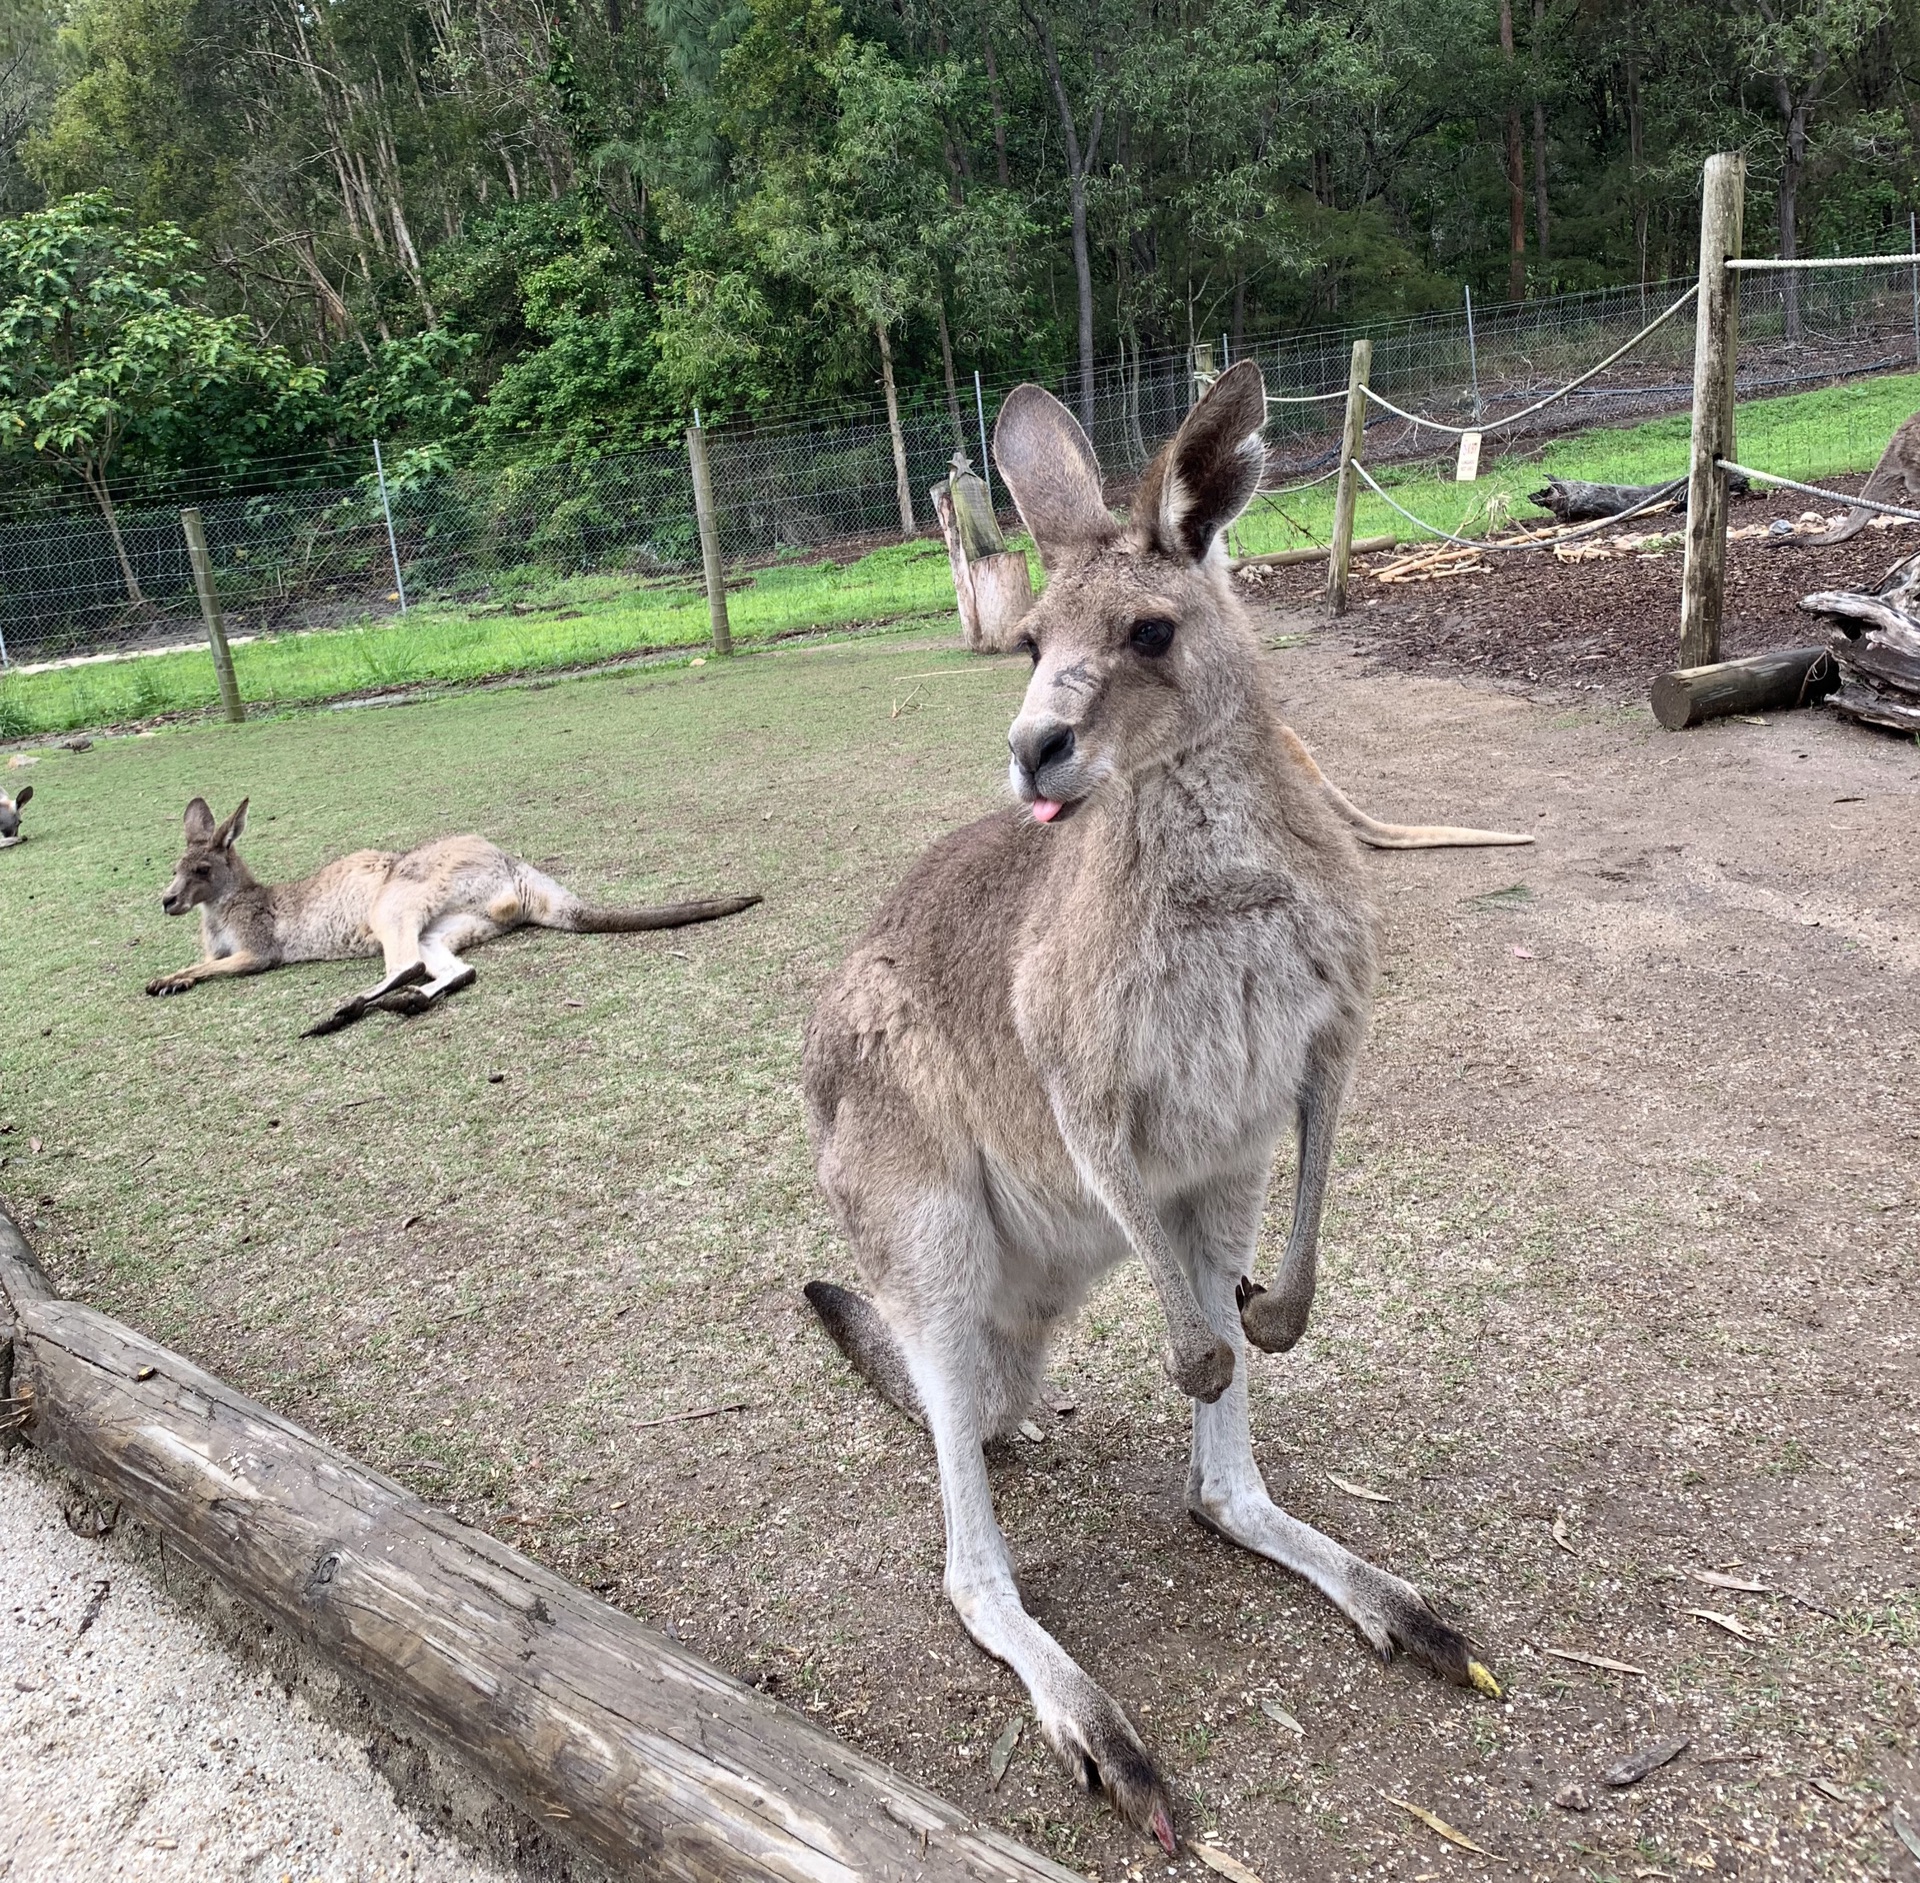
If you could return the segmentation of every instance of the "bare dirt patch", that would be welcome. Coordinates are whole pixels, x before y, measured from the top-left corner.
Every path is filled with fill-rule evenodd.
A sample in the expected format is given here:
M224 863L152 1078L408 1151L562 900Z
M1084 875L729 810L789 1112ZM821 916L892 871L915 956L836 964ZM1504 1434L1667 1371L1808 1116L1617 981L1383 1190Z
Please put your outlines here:
M1061 1347L1040 1432L992 1461L999 1508L1034 1612L1134 1711L1175 1785L1185 1831L1217 1838L1266 1878L1912 1876L1893 1817L1920 1808L1920 753L1819 715L1661 735L1642 709L1379 670L1364 619L1274 653L1272 680L1328 771L1376 815L1525 825L1538 849L1376 857L1386 976L1344 1134L1316 1323L1294 1354L1255 1363L1253 1431L1279 1499L1414 1580L1481 1640L1510 1697L1497 1705L1373 1661L1323 1601L1184 1517L1186 1411L1160 1376L1151 1291L1122 1270ZM798 1284L849 1269L812 1187L795 1094L799 1031L815 988L924 842L993 803L1021 670L871 641L863 646L121 743L44 764L37 841L7 855L26 913L0 993L6 1076L0 1177L60 1279L1005 1827L1112 1883L1161 1861L1075 1793L1028 1726L997 1786L988 1757L1025 1696L969 1645L941 1597L937 1486L925 1440L856 1384L805 1311ZM254 795L256 870L304 869L332 850L475 826L596 893L762 887L769 902L738 922L661 938L516 937L479 954L479 986L429 1018L313 1043L294 1034L365 971L342 965L144 1003L138 985L190 945L154 908L187 790ZM1602 1777L1646 1746L1686 1736L1689 1750L1623 1791ZM1391 1799L1429 1810L1496 1856L1454 1849ZM740 1401L746 1411L663 1425L665 1415ZM1286 1221L1283 1184L1263 1259L1276 1260Z

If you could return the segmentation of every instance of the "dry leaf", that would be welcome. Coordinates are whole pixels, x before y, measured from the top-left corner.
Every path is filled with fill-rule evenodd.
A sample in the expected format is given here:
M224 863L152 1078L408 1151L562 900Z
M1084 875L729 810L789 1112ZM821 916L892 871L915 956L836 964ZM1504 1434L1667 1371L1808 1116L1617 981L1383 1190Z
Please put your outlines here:
M1647 1747L1623 1760L1605 1773L1602 1782L1611 1788L1623 1789L1639 1783L1653 1772L1672 1762L1682 1752L1688 1749L1691 1740L1684 1736Z
M1531 960L1535 958L1533 951L1522 946L1514 945L1511 949L1512 955L1517 958Z
M1920 1861L1920 1834L1903 1815L1896 1813L1889 1820L1896 1835L1916 1861Z
M1554 1541L1564 1552L1571 1554L1576 1553L1566 1531L1565 1512L1555 1514L1551 1528L1551 1534Z
M1728 1591L1751 1593L1769 1593L1766 1587L1762 1582L1734 1577L1715 1570L1690 1569L1685 1572L1689 1577L1708 1587Z
M1815 1776L1809 1781L1813 1789L1833 1801L1843 1803L1848 1802L1848 1794L1839 1786L1824 1778Z
M1377 1503L1390 1503L1394 1501L1390 1496L1373 1490L1328 1470L1325 1475L1335 1487L1354 1498Z
M1014 1751L1022 1735L1025 1723L1024 1716L1017 1715L996 1741L989 1754L989 1768L992 1785L996 1789L1004 1777Z
M31 1152L38 1153L42 1148L42 1141L37 1137L30 1137L29 1142L29 1148Z
M1214 1846L1199 1842L1191 1842L1188 1849L1205 1865L1228 1879L1230 1883L1263 1883L1259 1876L1226 1852Z
M1544 1656L1581 1665L1624 1674L1646 1677L1646 1670L1610 1657L1548 1647L1540 1650Z
M1039 1443L1043 1437L1042 1429L1033 1420L1029 1419L1021 1422L1018 1428L1019 1435L1030 1442Z
M1304 1727L1296 1718L1276 1701L1263 1698L1259 1703L1260 1710L1268 1719L1298 1735L1304 1737Z
M1764 1641L1772 1638L1768 1631L1742 1622L1735 1617L1721 1612L1697 1608L1686 1608L1685 1613L1708 1622L1745 1641Z
M1387 1801L1411 1815L1439 1835L1456 1846L1475 1853L1490 1856L1494 1854L1475 1843L1434 1813L1407 1801L1382 1793Z

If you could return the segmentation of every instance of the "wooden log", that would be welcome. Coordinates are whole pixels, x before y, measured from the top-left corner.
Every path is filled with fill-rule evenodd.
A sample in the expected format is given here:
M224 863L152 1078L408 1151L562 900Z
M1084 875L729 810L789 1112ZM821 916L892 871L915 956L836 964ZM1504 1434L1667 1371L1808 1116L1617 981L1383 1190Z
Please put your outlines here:
M1679 656L1683 670L1718 662L1724 604L1728 483L1718 460L1735 458L1735 370L1737 362L1738 274L1724 264L1741 253L1745 171L1744 155L1726 152L1709 157L1704 169L1692 419Z
M983 651L1010 652L1019 639L1019 624L1036 603L1028 561L1023 550L1006 550L983 557L970 565L978 620L978 645Z
M1652 708L1657 721L1668 730L1681 730L1724 715L1800 708L1828 695L1838 683L1838 674L1831 653L1824 647L1801 647L1674 671L1657 678L1652 689Z
M1324 560L1330 555L1330 545L1317 545L1295 549L1245 556L1230 561L1229 570L1236 571L1245 568L1294 566ZM1349 555L1358 555L1390 550L1397 546L1397 538L1390 533L1352 540Z
M159 1345L87 1305L55 1298L13 1224L0 1214L0 1352L11 1356L11 1408L25 1439L52 1459L97 1478L140 1520L276 1623L309 1644L558 1834L626 1872L661 1879L777 1879L781 1882L1079 1883L1083 1881L867 1758L664 1637L481 1533L461 1524Z
M1332 537L1330 546L1327 597L1333 614L1344 614L1348 604L1349 573L1359 482L1356 467L1363 449L1366 408L1366 387L1370 373L1372 342L1364 338L1353 343Z
M1545 488L1530 494L1528 501L1552 513L1563 525L1604 520L1645 505L1652 506L1643 515L1683 497L1689 481L1683 476L1663 484L1628 486L1549 477ZM1725 481L1728 495L1745 496L1752 487L1744 477L1728 476Z
M961 539L948 479L943 479L928 490L949 556L950 571L955 586L957 609L962 629L963 646L974 652L981 647L980 623L974 579Z

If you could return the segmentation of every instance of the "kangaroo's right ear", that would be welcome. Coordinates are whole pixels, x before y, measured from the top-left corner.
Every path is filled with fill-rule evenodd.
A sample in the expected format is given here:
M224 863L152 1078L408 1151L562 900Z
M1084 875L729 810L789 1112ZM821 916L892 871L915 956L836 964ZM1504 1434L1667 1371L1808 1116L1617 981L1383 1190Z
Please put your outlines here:
M32 785L25 785L19 792L12 802L15 809L22 807L32 798L34 793Z
M245 831L249 799L243 798L214 836L213 842L220 848L230 848Z
M215 822L209 806L203 798L196 797L188 803L184 818L184 831L188 842L204 842L213 835Z
M1118 537L1118 525L1104 503L1100 467L1084 431L1063 404L1040 386L1028 384L1017 387L1004 401L994 429L993 456L1048 569L1064 556L1096 547Z

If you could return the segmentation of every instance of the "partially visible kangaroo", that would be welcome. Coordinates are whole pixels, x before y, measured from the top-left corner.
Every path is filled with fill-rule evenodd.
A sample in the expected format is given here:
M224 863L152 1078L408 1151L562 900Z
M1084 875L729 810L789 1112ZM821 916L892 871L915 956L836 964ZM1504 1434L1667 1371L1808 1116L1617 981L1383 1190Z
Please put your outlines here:
M1864 483L1859 495L1877 502L1899 504L1903 498L1920 505L1920 412L1915 413L1897 427L1882 457ZM1779 540L1803 547L1835 545L1851 540L1865 528L1876 513L1863 507L1853 507L1841 522L1813 535L1801 537L1784 536Z
M32 785L23 786L15 798L0 791L0 847L10 847L22 841L19 813L34 795Z
M591 907L542 872L475 834L437 839L403 853L359 850L298 881L271 886L258 883L234 848L246 825L247 799L218 827L205 800L195 797L184 812L186 849L161 903L167 916L201 909L203 958L187 968L151 980L148 995L178 994L211 977L258 974L288 963L384 955L384 978L308 1029L305 1037L331 1033L360 1019L375 1003L390 1011L416 1013L476 979L459 951L526 925L583 933L633 932L690 925L737 914L762 900L749 895L630 910Z
M1257 642L1229 583L1218 539L1258 486L1264 406L1260 369L1250 361L1223 373L1145 476L1125 527L1106 511L1092 447L1062 404L1031 384L1011 394L998 421L994 455L1050 574L1027 624L1034 674L1009 736L1011 786L1021 802L938 841L916 864L822 994L807 1030L802 1079L819 1180L874 1297L815 1280L806 1296L859 1374L929 1429L938 1458L947 1544L946 1589L971 1637L1024 1681L1046 1738L1073 1776L1174 1852L1169 1792L1123 1710L1024 1609L993 1508L981 1441L1018 1425L1039 1389L1051 1337L1102 1275L1132 1253L1146 1266L1170 1333L1165 1369L1195 1407L1187 1505L1196 1520L1311 1581L1385 1658L1400 1650L1451 1679L1497 1694L1497 1683L1415 1589L1285 1513L1269 1497L1249 1440L1246 1347L1285 1351L1304 1333L1315 1289L1317 1240L1340 1108L1362 1040L1374 974L1374 925L1358 853L1319 777L1284 733L1260 680ZM1296 1131L1299 1169L1291 1232L1272 1288L1250 1282L1278 1142Z

